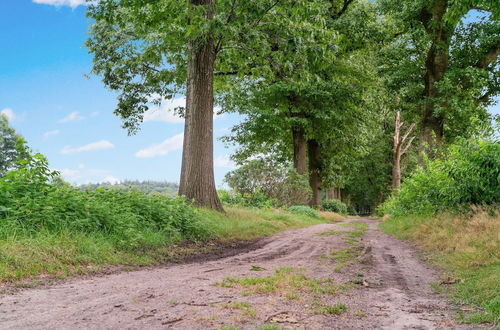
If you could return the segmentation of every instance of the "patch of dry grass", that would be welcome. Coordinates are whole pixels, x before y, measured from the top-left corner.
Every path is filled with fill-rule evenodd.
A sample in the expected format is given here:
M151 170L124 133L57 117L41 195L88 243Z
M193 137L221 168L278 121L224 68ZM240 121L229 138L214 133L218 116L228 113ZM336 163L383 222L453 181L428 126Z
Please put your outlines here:
M431 259L446 272L445 276L449 277L457 283L449 291L449 287L442 291L451 292L452 296L460 302L474 304L480 307L480 312L462 316L463 321L474 323L494 322L500 319L500 223L499 208L495 211L482 208L474 208L471 213L458 215L444 213L433 217L417 217L409 216L392 218L381 223L381 227L387 232L400 238L412 240L417 246L430 253Z

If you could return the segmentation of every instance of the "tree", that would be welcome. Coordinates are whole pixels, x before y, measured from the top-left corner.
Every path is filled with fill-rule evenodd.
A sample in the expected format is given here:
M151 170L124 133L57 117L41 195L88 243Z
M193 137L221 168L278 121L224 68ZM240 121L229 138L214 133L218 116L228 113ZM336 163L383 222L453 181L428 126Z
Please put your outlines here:
M458 136L470 136L477 127L476 123L488 120L486 106L492 103L494 97L499 91L498 56L500 52L500 26L497 18L500 6L496 1L470 0L430 0L408 1L383 0L379 3L388 20L396 25L391 52L395 62L389 74L394 84L399 81L398 89L406 98L406 103L418 105L412 108L419 118L421 150L433 155L433 149L443 144L444 140L450 142ZM477 18L471 18L472 12Z
M278 159L292 160L298 173L308 173L313 194L310 204L314 206L321 204L322 190L327 187L322 183L335 184L334 175L330 172L343 166L333 165L333 159L337 160L342 159L335 154L352 154L352 150L359 150L359 138L365 130L361 129L366 121L361 117L372 109L365 107L365 95L374 84L374 74L368 46L374 43L379 26L372 5L364 1L344 1L340 7L337 2L324 1L323 19L326 23L323 31L308 38L315 46L311 48L302 44L291 35L276 39L274 33L267 37L275 43L275 52L283 61L269 63L270 74L267 79L235 78L232 82L234 88L224 95L222 102L225 111L235 111L246 115L246 120L233 129L233 135L224 140L235 143L241 146L234 159L241 162L252 155L273 153Z
M309 29L310 22L321 8L321 1L264 0L256 2L239 0L191 0L187 1L167 0L103 0L89 7L89 17L94 20L87 45L94 58L93 72L103 77L103 81L109 88L120 92L116 113L123 119L125 128L132 134L136 132L151 102L159 103L165 98L169 99L180 93L186 93L186 108L179 111L185 116L184 142L180 184L180 193L193 200L200 206L223 210L216 193L213 172L213 113L215 78L235 74L241 77L251 74L257 77L262 76L262 62L281 60L273 58L273 44L265 37L272 31L289 31L296 33Z
M392 168L393 166L392 175L392 189L398 190L401 184L401 158L410 148L414 138L414 136L411 137L410 136L416 124L412 123L407 130L405 134L401 134L401 130L404 124L401 119L399 110L396 114L395 125L395 130L393 140L393 157ZM409 137L411 138L408 140Z
M289 206L307 204L310 198L310 191L307 180L307 176L298 174L289 162L279 162L271 158L261 158L248 161L246 164L226 174L225 180L232 189L243 195L254 195L260 193L264 194L268 198L275 200L281 205Z
M14 167L16 162L18 159L19 154L16 148L16 143L21 137L9 124L8 118L4 115L0 113L0 177L4 176L7 172Z

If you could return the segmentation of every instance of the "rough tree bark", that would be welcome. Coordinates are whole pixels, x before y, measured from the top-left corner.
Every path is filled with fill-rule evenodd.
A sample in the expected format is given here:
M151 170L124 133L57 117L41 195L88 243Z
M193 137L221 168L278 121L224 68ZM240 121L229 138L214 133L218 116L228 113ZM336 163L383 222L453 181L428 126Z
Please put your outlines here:
M216 56L216 51L213 38L209 36L192 41L189 46L190 54L188 70L186 113L181 174L179 194L185 196L189 199L194 201L198 206L223 211L222 205L217 195L214 177L213 152L213 110L214 102L213 91L214 67ZM214 19L215 0L189 0L192 6L202 5L206 7L206 20Z
M408 138L415 126L415 124L411 124L405 134L401 137L401 129L404 123L401 121L400 114L399 110L396 115L395 124L394 144L393 148L392 179L392 189L398 190L400 186L401 182L401 157L407 152L411 145L413 141L414 137ZM407 140L407 144L403 147L403 146Z
M298 126L294 126L296 127L292 127L293 145L294 152L293 155L294 167L299 174L303 175L307 173L307 142L304 129Z
M321 167L321 161L320 146L316 140L309 140L308 143L309 167L309 180L310 186L312 190L312 197L309 205L313 207L321 205Z
M452 29L446 23L444 17L448 7L448 0L435 0L430 8L423 9L420 16L420 19L427 33L432 36L432 43L427 55L425 65L426 70L424 78L424 87L423 96L425 101L422 110L420 140L421 150L429 154L434 147L440 145L442 141L444 133L444 113L435 114L436 98L440 96L436 85L443 79L449 65L449 55L448 53L451 40Z

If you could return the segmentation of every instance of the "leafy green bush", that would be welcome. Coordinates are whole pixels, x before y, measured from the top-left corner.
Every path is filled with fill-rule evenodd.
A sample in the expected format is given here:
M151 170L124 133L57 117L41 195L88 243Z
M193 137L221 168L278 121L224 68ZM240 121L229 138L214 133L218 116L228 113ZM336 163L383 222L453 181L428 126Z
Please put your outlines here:
M63 183L55 183L58 173L49 169L47 160L40 154L31 155L30 151L24 145L23 141L19 141L17 148L22 156L18 163L20 169L12 170L0 179L0 239L14 235L25 236L32 236L43 230L55 233L64 231L105 234L118 246L125 248L143 247L183 239L199 239L209 235L194 208L179 198L174 199L162 194L149 194L143 191L106 188L84 191Z
M224 203L231 205L247 207L266 208L276 207L279 203L275 200L268 197L259 191L252 193L240 193L232 191L222 190L218 190L218 194L221 201Z
M481 140L462 141L456 145L451 146L444 160L434 160L426 162L425 169L419 168L408 178L402 183L399 193L395 194L379 207L379 213L391 214L395 216L412 214L431 215L448 210L452 211L461 210L472 205L491 205L500 202L500 144L497 142Z
M325 200L322 205L322 209L326 211L334 212L342 214L347 214L348 212L348 206L344 203L339 200L335 199L331 199L333 200Z
M313 209L307 206L301 205L294 205L296 206L291 206L288 208L288 212L289 211L296 214L305 215L314 218L320 218L320 217L316 210Z
M351 205L347 205L347 213L348 215L357 216L358 214L357 210L352 206Z
M274 204L282 206L289 206L297 204L307 204L311 195L311 190L309 186L307 175L299 175L294 168L288 165L270 158L259 159L251 160L239 168L226 174L225 180L234 191L244 196L245 199L251 199L253 195L257 195L259 200L261 194L274 201Z

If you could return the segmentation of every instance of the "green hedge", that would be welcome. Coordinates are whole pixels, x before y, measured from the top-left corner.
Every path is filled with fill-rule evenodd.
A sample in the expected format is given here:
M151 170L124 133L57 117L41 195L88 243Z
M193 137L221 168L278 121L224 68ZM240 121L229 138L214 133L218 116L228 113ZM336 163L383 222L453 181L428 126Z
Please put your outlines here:
M442 211L448 211L461 210L471 205L490 205L497 204L500 200L500 146L498 142L482 140L464 141L450 147L444 160L438 159L426 162L425 168L419 168L409 177L405 179L400 188L399 193L395 194L379 207L379 212L396 216L409 214L432 215Z

